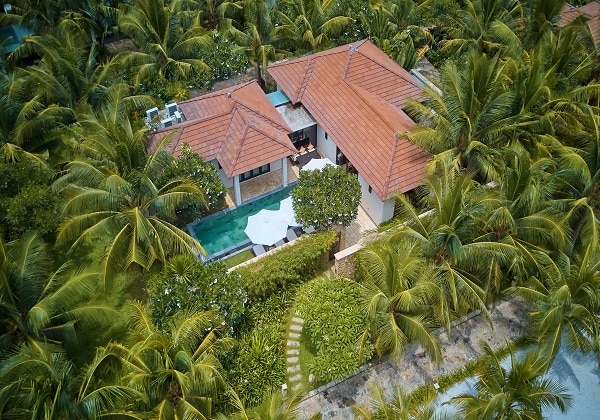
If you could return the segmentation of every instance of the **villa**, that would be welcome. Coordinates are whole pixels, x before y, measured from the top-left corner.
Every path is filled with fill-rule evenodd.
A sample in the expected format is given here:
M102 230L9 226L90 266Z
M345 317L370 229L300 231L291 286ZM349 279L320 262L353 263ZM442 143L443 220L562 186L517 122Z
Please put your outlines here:
M600 52L600 0L590 1L588 4L579 7L575 7L567 3L563 7L560 12L560 16L556 26L563 27L575 21L580 18L587 23L596 51L596 52Z
M236 205L243 204L243 190L247 181L277 171L277 183L272 189L287 186L291 176L296 177L298 158L310 150L312 155L324 157L356 174L362 188L361 206L375 223L380 223L393 217L396 194L408 192L420 184L430 154L408 141L406 134L415 124L402 110L409 99L421 99L421 85L416 79L367 39L355 43L271 65L268 70L277 84L277 91L266 96L255 82L249 82L179 103L177 121L183 121L170 127L170 121L153 134L153 144L166 135L170 136L170 152L178 156L184 143L189 143L193 150L215 165L226 186L230 188Z

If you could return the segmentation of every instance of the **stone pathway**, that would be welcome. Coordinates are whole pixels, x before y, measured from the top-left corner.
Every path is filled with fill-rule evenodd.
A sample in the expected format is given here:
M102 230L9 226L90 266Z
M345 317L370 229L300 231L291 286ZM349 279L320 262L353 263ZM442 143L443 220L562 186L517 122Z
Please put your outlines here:
M322 413L324 419L353 419L351 406L355 404L366 406L369 402L369 392L372 385L377 384L383 387L385 396L388 401L391 397L395 386L400 385L407 393L428 382L435 382L439 376L455 371L464 366L466 362L477 358L484 353L479 343L486 341L493 349L497 349L525 335L529 328L527 308L522 301L512 298L495 303L490 309L493 328L484 317L475 312L455 322L449 337L445 329L438 332L443 361L438 365L434 365L421 348L414 343L408 346L401 360L384 358L377 363L365 366L358 373L346 379L329 384L310 392L300 404L298 413L300 419L308 419L318 412Z
M300 343L299 342L301 333L303 328L304 320L298 316L294 316L291 321L289 328L288 326L286 345L286 369L288 378L287 383L291 390L295 392L299 390L302 386L302 376L300 371L299 350Z

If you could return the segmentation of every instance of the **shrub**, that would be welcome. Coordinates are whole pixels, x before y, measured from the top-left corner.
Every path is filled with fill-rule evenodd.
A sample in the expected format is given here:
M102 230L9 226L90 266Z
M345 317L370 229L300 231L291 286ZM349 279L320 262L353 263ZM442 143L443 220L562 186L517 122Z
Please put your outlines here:
M235 273L239 274L247 290L249 298L254 300L268 297L276 291L288 288L311 279L317 271L328 259L328 254L337 242L337 234L333 231L319 232L299 240L293 245L286 247L271 255L265 257L254 263L236 269Z
M279 325L264 325L254 330L240 341L234 361L227 371L227 378L228 382L245 403L246 406L255 406L260 404L273 390L285 382L285 362L282 344L282 335Z
M343 279L336 279L318 278L300 287L296 296L295 305L296 310L304 320L304 326L302 332L302 339L307 349L313 357L301 357L305 360L310 360L308 367L302 366L303 370L314 375L318 383L324 383L344 377L356 371L364 361L370 357L373 349L367 349L362 359L357 344L358 338L365 329L367 324L363 309L360 304L361 292L358 285Z
M152 310L153 322L160 328L166 326L169 318L181 311L194 309L203 311L212 310L229 328L229 333L233 335L241 323L243 318L247 297L244 289L240 286L239 277L234 274L228 274L221 262L205 264L188 255L181 255L172 258L161 272L150 279L148 286Z

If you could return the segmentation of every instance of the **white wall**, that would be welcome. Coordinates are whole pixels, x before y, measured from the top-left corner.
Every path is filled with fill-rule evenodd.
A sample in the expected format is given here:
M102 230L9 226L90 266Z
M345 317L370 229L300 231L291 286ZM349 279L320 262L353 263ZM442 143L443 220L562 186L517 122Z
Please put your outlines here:
M330 136L328 139L325 139L325 133L321 126L317 124L317 148L320 154L324 157L329 158L332 162L336 163L336 146Z
M358 178L361 188L361 192L362 196L361 201L362 206L367 213L376 224L380 224L384 221L391 219L394 215L395 199L393 198L383 202L375 192L376 191L369 192L369 186L365 179L359 174Z

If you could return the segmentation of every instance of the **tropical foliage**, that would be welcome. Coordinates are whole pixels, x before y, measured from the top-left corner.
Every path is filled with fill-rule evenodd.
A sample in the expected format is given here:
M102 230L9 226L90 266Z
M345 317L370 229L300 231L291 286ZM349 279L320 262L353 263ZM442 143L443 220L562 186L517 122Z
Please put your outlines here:
M327 165L322 169L318 170L301 171L298 184L291 192L293 206L296 216L296 220L303 225L318 228L330 227L334 225L349 226L358 214L358 207L361 197L361 188L356 176L348 172L344 168Z
M546 407L568 408L568 399L560 385L542 374L562 343L567 350L598 352L600 209L600 116L597 52L587 25L579 19L563 27L559 17L563 0L426 0L329 1L325 0L129 0L13 0L9 12L0 14L0 26L19 25L31 31L14 51L4 50L9 38L0 39L0 312L0 418L205 418L223 416L246 418L295 418L298 397L274 392L285 380L285 330L299 287L305 284L296 304L305 314L315 376L324 381L350 372L364 357L402 354L410 341L417 341L434 360L440 354L433 330L444 326L450 335L452 320L476 308L487 314L487 305L507 292L527 300L531 309L531 338L540 343L538 352L512 358L508 370L490 353L476 394L455 399L467 417L506 416L541 417ZM148 142L142 111L165 101L189 97L192 88L209 89L214 81L243 72L251 62L265 88L268 62L367 38L408 69L425 56L439 68L441 77L423 91L423 103L410 103L406 110L418 124L407 135L434 155L421 189L397 200L398 220L405 222L358 254L354 279L312 282L339 239L334 231L319 232L230 275L220 265L202 265L192 258L202 253L200 244L181 230L182 222L219 206L225 192L212 166L186 149L178 160ZM309 227L347 226L355 217L361 186L341 168L326 168L323 172L303 173L293 198L299 221ZM375 390L371 407L356 412L364 418L417 418L420 412L399 392L388 406L382 392ZM134 49L116 54L109 41L131 38ZM348 367L329 353L348 352ZM332 322L325 322L327 311L337 314ZM337 343L323 338L339 334Z

